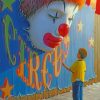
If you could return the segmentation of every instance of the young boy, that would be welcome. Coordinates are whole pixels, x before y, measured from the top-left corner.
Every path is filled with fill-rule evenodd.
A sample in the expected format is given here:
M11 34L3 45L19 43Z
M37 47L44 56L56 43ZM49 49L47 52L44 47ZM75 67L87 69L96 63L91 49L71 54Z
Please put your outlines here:
M86 68L86 64L84 60L87 56L87 52L86 49L82 48L81 47L78 51L77 58L79 59L75 61L70 68L68 67L63 63L63 66L68 70L71 72L72 72L72 86L73 96L73 100L83 100L83 84L85 77Z

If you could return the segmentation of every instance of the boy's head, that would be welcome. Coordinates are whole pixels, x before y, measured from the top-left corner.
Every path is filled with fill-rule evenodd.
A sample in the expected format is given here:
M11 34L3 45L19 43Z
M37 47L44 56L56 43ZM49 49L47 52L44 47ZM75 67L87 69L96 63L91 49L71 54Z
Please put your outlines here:
M87 56L87 50L84 48L80 48L78 51L77 57L79 58L77 59L85 59Z

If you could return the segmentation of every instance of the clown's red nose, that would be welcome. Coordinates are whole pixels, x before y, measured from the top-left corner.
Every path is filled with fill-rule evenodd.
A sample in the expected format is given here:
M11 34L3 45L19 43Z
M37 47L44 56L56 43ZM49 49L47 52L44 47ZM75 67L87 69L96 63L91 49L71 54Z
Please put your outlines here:
M64 24L60 24L58 28L59 35L61 35L63 37L67 36L69 32L69 26L67 24L63 23Z

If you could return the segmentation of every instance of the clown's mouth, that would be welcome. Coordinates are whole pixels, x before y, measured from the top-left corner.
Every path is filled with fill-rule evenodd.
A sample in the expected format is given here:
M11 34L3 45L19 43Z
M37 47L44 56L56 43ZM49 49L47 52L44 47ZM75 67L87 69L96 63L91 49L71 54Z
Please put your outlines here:
M46 45L51 48L54 48L60 45L62 41L63 38L60 36L53 36L52 33L46 33L43 38L43 40L45 44Z
M45 44L46 45L51 48L54 48L60 45L63 39L63 37L67 36L69 32L69 26L65 23L63 23L59 25L58 30L59 36L55 36L51 34L53 33L45 33L44 38L43 36L43 40Z

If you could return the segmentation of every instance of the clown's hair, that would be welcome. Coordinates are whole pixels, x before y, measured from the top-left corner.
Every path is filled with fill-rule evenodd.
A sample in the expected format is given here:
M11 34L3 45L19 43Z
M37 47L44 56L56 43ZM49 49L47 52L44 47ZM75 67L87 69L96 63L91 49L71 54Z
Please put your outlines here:
M47 5L52 2L55 1L63 1L64 2L77 4L79 7L79 8L83 8L82 7L84 4L84 0L22 0L21 3L20 7L22 12L24 13L24 16L25 14L28 18L31 14L33 14L39 9L45 5Z

